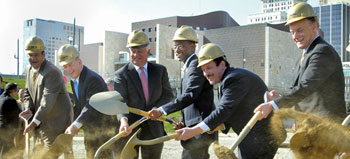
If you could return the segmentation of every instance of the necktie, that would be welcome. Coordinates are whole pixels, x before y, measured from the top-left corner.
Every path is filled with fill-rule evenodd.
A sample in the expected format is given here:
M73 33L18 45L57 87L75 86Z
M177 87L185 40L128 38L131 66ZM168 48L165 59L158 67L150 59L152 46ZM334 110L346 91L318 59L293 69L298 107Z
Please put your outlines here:
M33 75L32 79L33 89L35 86L38 72L34 72Z
M79 93L78 84L77 80L73 80L74 86L74 90L77 98L79 101Z
M300 66L301 66L305 57L306 52L303 52L302 57L300 61Z
M140 79L141 79L142 86L144 94L146 100L146 104L148 104L149 100L149 96L148 83L145 72L144 73L144 68L142 67L140 67L141 71Z

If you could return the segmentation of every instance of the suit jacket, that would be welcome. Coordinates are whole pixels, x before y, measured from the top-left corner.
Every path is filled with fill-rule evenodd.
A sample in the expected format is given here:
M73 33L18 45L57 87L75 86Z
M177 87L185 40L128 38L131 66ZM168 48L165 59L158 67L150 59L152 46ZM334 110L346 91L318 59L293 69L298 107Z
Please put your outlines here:
M297 106L304 112L314 113L323 116L327 116L340 121L344 119L346 114L345 106L344 91L345 84L344 81L344 76L341 62L339 56L332 46L331 46L320 37L319 37L313 41L308 50L301 66L298 63L297 68L298 68L295 80L291 88L280 97L275 100L276 104L280 107L288 107Z
M100 132L101 129L107 129L111 130L107 133L112 133L115 129L115 117L107 115L101 113L96 110L89 104L89 100L91 96L97 93L107 91L107 86L101 76L91 70L84 65L80 74L79 79L78 89L79 93L79 101L77 98L77 92L73 89L74 99L76 104L74 108L75 120L83 125L82 129L83 128L85 132L95 133L96 132L104 133L105 131ZM74 89L74 84L71 80L71 85Z
M162 106L163 110L168 114L178 111L183 109L182 113L184 122L187 127L192 126L200 122L211 113L211 111L215 109L215 106L213 96L213 87L205 78L201 69L197 67L198 63L198 59L196 55L194 55L189 60L187 68L182 81L182 95L178 98L169 103Z
M21 111L18 106L16 100L9 95L9 94L10 93L5 91L0 97L0 138L3 139L7 139L11 138L11 141L13 141L13 138L20 123L19 121L19 117L18 116Z
M212 130L222 123L225 123L227 130L231 127L238 134L243 128L254 114L254 110L259 103L264 103L264 93L268 90L265 84L262 79L255 74L247 70L236 68L231 67L226 69L221 81L219 88L219 92L220 98L219 103L217 107L204 121L210 128ZM259 127L266 128L271 114L268 118L258 122L254 127L255 128ZM266 129L261 131L267 131Z
M122 96L124 100L129 107L132 107L147 111L151 110L154 107L158 107L170 101L173 97L172 91L170 85L167 71L165 67L161 65L149 62L147 70L148 74L149 100L148 104L146 104L141 82L140 78L133 64L129 63L124 66L115 72L115 79L116 83L115 88ZM152 132L142 132L145 133L150 133L155 138L165 135L163 123L158 121L153 121L149 120L140 125L144 126L148 126ZM124 116L128 118L128 122L130 125L142 117L131 113Z
M26 109L31 109L34 115L34 118L38 119L41 123L36 129L37 131L46 133L47 134L57 135L64 132L67 127L71 124L73 118L72 115L72 106L67 92L65 86L61 71L55 66L45 59L38 72L37 79L33 87L33 68L29 65L26 69L26 87L27 91L25 91L24 105Z

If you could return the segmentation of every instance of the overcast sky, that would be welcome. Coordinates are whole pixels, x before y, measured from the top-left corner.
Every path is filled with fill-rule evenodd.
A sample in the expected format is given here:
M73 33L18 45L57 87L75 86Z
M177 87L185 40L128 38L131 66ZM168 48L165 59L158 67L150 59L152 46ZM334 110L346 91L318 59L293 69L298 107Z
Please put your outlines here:
M2 0L0 7L0 20L2 21L0 27L0 44L1 48L0 59L0 73L7 74L15 74L17 63L13 56L17 50L17 37L20 41L20 59L22 59L23 41L23 29L24 21L28 19L39 18L47 20L52 20L73 23L74 16L76 19L76 25L83 26L85 30L84 40L85 44L99 42L103 42L105 30L121 32L127 33L131 32L131 23L134 22L173 16L187 16L198 15L214 11L221 10L228 12L235 21L242 25L247 25L247 16L251 14L261 13L261 0L170 0ZM316 0L308 0L311 5L316 6L318 1Z

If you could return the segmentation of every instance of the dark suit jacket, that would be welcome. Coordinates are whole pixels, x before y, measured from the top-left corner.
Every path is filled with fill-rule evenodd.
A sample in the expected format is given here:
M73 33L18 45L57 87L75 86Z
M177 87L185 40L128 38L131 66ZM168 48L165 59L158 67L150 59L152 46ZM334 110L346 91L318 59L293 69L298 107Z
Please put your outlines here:
M189 127L199 123L206 117L210 114L211 111L215 109L215 106L213 96L213 86L209 84L209 83L204 76L201 68L197 68L198 63L198 59L196 55L194 55L189 60L187 68L182 81L182 95L178 98L173 101L162 106L162 107L167 114L171 114L172 113L183 109L183 118L185 125Z
M93 108L89 104L89 100L91 96L99 92L108 91L107 86L101 76L91 70L84 65L79 77L79 88L78 86L79 94L79 101L77 98L77 93L73 90L74 97L75 103L74 111L75 117L75 121L79 122L79 123L83 124L83 128L85 132L95 133L96 132L103 133L107 133L106 129L110 130L109 133L115 130L115 119L113 116L105 115L99 112ZM71 80L71 85L74 89L74 84ZM100 132L101 128L105 131Z
M5 91L0 97L0 140L6 140L13 141L14 136L16 135L16 131L20 123L19 121L19 117L18 116L21 111L18 106L16 100L9 95L9 94L10 93Z
M26 90L24 96L24 105L26 109L30 109L33 113L35 118L39 120L41 123L36 129L36 131L51 136L50 140L54 139L58 135L64 132L67 127L71 124L73 118L72 113L72 107L64 82L61 71L49 61L45 60L41 65L38 74L37 79L33 87L33 68L29 65L26 69Z
M346 114L344 95L344 76L342 66L339 55L336 52L332 46L331 46L320 37L316 38L310 46L308 51L305 56L302 66L297 65L297 73L292 87L283 95L275 100L276 104L280 107L288 107L297 106L304 112L309 112L324 116L327 116L340 121L344 119Z
M167 71L165 67L161 65L149 62L148 63L148 69L147 67L148 75L149 97L148 105L146 103L140 78L133 64L129 63L124 66L115 72L115 79L116 83L115 88L122 96L129 107L132 107L147 111L151 110L154 107L158 107L170 101L173 97L172 91L170 85ZM145 133L151 133L154 138L159 137L164 135L164 127L162 122L149 120L142 124L144 126L146 125L150 128L151 132L142 132ZM131 113L124 116L128 118L128 122L130 125L142 117Z
M210 128L212 130L222 123L224 123L226 127L225 134L231 127L235 133L239 134L243 128L254 114L254 110L259 103L264 103L264 93L268 90L262 79L255 74L244 69L234 68L231 67L226 69L221 81L220 88L220 100L218 105L216 108L204 121ZM265 155L267 159L274 155L278 148L277 144L273 144L271 136L269 132L269 124L272 114L266 118L256 123L255 125L239 146L242 154L243 158L264 158Z

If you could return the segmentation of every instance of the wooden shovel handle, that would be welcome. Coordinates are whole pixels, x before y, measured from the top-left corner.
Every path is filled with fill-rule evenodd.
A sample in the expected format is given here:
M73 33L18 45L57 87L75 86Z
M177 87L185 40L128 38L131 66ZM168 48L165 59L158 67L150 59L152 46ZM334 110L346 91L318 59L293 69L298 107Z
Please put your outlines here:
M232 151L236 149L236 148L242 141L247 135L256 123L257 121L260 117L262 113L260 112L262 111L259 111L255 113L255 114L249 121L245 126L240 133L238 137L235 141L231 146L230 148Z
M129 112L139 115L149 118L151 117L149 115L148 112L135 108L129 107L128 106ZM169 119L162 116L160 116L157 120L164 122L168 122L172 124L173 122Z

